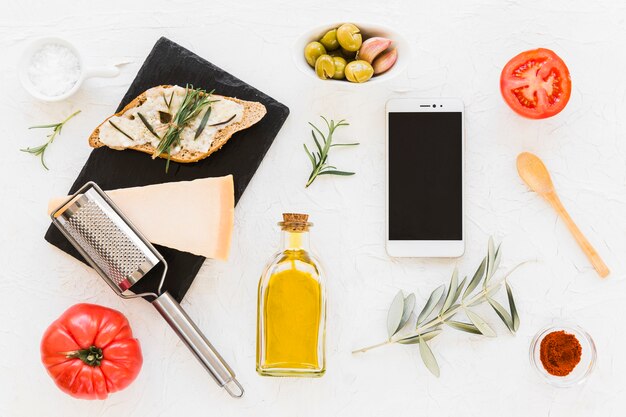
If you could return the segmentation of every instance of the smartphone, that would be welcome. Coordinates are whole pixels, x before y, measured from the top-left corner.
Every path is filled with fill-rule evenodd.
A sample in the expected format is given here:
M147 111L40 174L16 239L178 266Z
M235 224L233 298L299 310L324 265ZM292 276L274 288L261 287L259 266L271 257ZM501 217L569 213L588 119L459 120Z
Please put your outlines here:
M386 104L386 165L387 169L386 224L386 249L389 255L395 257L460 257L465 251L464 230L464 105L460 99L391 99Z

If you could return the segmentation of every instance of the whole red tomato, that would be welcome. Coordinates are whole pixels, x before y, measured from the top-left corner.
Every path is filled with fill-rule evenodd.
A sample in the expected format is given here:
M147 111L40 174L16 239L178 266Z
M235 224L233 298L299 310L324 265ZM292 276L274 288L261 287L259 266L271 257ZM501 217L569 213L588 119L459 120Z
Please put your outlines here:
M41 341L41 356L43 364L59 388L73 397L84 399L105 399L109 394L125 388L136 378L141 368L143 360L139 341L132 337L132 331L125 316L116 310L92 304L78 304L69 308L54 322L48 327Z

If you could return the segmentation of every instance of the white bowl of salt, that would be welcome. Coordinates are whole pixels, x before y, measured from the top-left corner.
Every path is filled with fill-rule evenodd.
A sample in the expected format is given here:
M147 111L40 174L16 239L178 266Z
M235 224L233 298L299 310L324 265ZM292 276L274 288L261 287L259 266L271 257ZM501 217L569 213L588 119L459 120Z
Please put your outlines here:
M34 97L40 100L52 102L66 99L74 94L78 90L85 79L93 77L114 77L119 74L119 70L116 66L96 67L85 67L79 52L71 43L63 39L55 37L47 37L36 40L24 52L19 63L19 74L20 80L25 89Z

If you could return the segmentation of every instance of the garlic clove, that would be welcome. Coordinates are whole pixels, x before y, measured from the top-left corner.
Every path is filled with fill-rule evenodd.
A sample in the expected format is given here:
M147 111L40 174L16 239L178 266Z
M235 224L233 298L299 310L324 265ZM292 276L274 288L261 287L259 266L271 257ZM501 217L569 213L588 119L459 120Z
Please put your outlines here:
M396 62L398 57L398 53L396 48L394 48L381 54L375 59L372 65L374 70L374 74L377 75L381 74L391 69Z
M381 37L372 37L363 42L358 52L358 59L366 61L371 64L377 56L387 49L391 45L392 41L389 39Z

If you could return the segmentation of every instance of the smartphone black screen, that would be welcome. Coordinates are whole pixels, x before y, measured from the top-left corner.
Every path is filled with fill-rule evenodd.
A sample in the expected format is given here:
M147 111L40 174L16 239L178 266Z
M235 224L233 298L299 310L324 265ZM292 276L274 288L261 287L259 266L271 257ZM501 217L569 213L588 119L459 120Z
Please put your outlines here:
M463 215L462 128L462 112L390 112L388 116L389 140L388 170L389 210L389 240L462 240Z

